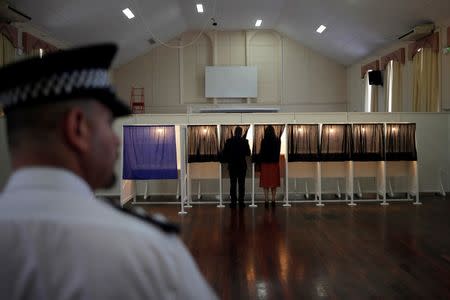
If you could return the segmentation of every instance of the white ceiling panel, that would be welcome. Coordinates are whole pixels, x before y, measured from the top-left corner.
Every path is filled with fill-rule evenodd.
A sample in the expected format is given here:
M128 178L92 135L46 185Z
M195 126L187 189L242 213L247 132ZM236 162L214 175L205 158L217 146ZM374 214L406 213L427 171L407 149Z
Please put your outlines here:
M262 29L274 29L341 64L349 65L396 41L398 37L416 25L428 22L439 22L450 19L450 0L286 0L125 0L11 0L10 3L19 10L32 17L30 26L62 42L59 44L72 46L103 41L116 41L120 46L120 51L115 64L122 64L147 51L152 47L147 41L152 37L165 42L188 30L208 29L229 30L254 29L256 19L263 19ZM137 18L129 20L122 14L122 10L127 7L131 8ZM315 31L320 24L327 25L327 30L319 36ZM202 2L205 8L204 14L198 14L195 5ZM212 17L217 21L218 27L212 26Z

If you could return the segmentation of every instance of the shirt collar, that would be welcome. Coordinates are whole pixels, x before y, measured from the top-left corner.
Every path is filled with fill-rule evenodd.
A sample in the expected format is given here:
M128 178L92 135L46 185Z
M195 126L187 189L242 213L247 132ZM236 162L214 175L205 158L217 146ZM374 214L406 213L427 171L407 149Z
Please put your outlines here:
M62 191L87 197L95 197L91 189L83 179L67 169L47 167L27 167L16 170L11 176L4 190L5 193L19 190L30 189L41 189L58 191Z

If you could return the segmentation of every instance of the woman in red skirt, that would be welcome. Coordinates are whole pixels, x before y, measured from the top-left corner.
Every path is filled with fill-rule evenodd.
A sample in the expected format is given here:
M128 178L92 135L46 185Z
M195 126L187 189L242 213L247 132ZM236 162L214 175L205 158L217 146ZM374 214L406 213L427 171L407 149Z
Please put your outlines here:
M265 130L263 139L261 143L260 154L261 167L260 180L260 187L264 188L265 202L265 206L268 207L268 199L269 189L271 189L272 201L272 205L274 208L275 204L276 188L280 186L280 174L279 161L281 142L279 138L275 134L274 128L270 125L264 129Z

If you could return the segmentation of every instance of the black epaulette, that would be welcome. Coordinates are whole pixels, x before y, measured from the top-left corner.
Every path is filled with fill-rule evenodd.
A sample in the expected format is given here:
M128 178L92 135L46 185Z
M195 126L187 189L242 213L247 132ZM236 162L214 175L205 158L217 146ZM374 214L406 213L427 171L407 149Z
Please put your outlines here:
M120 202L115 200L107 198L100 198L115 208L127 214L140 219L155 226L166 233L171 234L179 234L181 228L176 224L165 221L167 220L161 215L151 215L146 212L142 207L121 207Z

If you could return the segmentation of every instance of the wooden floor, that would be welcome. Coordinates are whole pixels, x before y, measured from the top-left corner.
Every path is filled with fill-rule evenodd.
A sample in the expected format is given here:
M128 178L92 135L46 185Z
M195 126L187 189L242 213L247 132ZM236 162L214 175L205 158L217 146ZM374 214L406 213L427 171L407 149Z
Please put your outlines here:
M364 203L352 208L344 204L328 204L321 208L308 204L295 204L289 208L279 207L266 209L261 204L256 208L232 209L203 204L190 208L187 215L178 216L179 205L143 205L147 210L164 214L171 220L180 224L182 228L181 237L191 251L205 277L222 299L418 299L450 299L450 200L439 197L422 198L423 206L414 206L409 203L395 203L385 207L372 203Z

